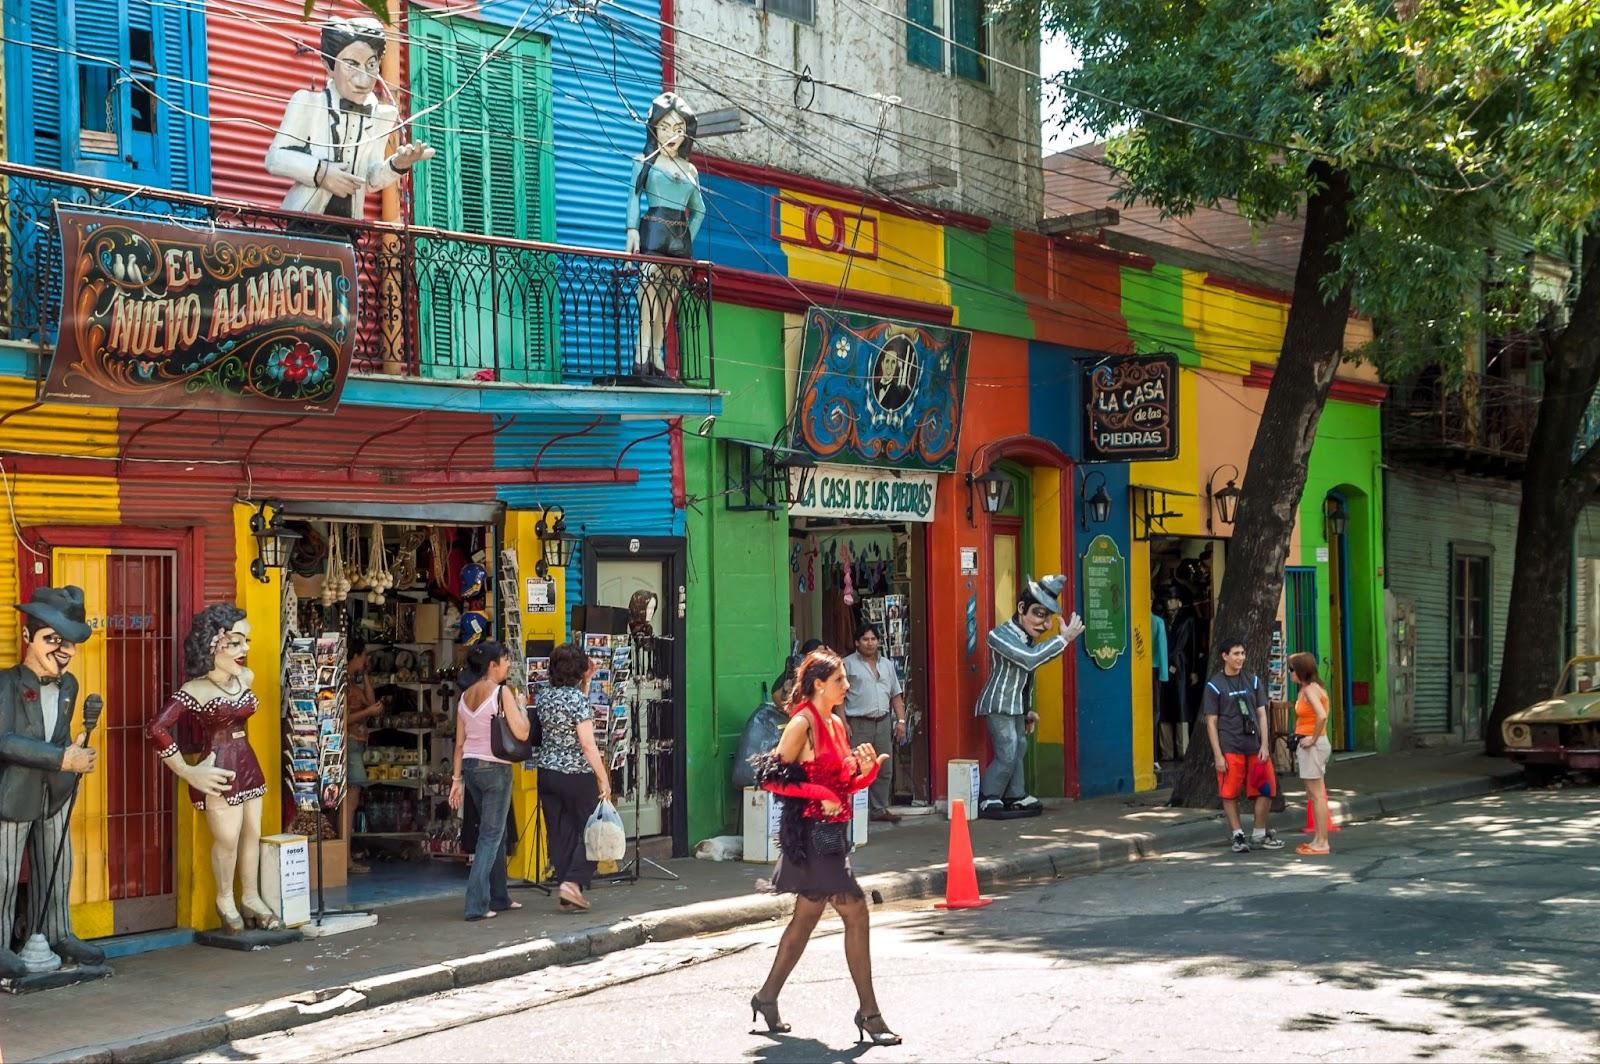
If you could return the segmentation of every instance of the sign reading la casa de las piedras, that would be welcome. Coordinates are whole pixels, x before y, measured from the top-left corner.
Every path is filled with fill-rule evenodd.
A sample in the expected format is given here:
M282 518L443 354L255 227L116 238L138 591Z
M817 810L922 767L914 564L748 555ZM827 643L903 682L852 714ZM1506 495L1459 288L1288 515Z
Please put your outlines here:
M357 307L354 249L348 244L269 232L214 229L58 207L62 246L63 285L59 339L42 397L48 400L123 407L154 407L268 411L293 414L332 413L337 407L353 353Z
M1178 360L1172 355L1116 356L1097 362L1086 371L1084 381L1085 413L1084 460L1089 461L1154 461L1174 459L1178 453L1177 396Z

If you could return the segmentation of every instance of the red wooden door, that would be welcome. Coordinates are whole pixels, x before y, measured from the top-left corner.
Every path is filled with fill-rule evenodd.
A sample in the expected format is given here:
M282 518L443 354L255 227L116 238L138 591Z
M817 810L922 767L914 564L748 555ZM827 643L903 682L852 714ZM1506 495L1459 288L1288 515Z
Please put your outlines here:
M116 934L170 927L176 923L174 786L171 776L156 758L145 729L181 683L177 552L161 550L113 550L107 557L105 642L107 691L103 720L108 791L107 826L109 886Z

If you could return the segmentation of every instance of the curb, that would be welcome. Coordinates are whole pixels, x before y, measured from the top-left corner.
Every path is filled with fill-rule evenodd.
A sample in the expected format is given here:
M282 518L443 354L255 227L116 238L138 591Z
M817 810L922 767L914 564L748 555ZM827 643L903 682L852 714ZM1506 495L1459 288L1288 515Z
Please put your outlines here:
M653 911L610 924L533 940L503 948L270 1001L232 1015L40 1058L53 1064L103 1064L162 1060L199 1053L235 1041L287 1030L334 1017L592 958L648 943L688 938L784 919L793 905L787 897L756 894ZM1221 814L1196 811L1199 818L1146 832L1083 842L1045 844L1002 857L986 857L975 862L980 888L1104 870L1209 843L1222 844L1216 823ZM1329 803L1332 821L1342 824L1382 818L1521 786L1521 771L1452 781ZM945 891L946 867L942 864L862 876L860 884L875 904L938 896Z

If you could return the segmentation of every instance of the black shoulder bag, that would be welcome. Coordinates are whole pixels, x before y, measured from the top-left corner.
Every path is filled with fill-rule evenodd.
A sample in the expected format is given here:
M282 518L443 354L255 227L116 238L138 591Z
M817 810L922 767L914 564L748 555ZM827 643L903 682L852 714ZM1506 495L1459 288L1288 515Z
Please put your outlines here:
M529 722L529 734L527 739L518 739L514 734L504 710L500 694L504 689L503 684L496 692L496 712L491 724L490 744L492 755L501 760L516 763L531 759L533 748L542 744L542 734L537 715L530 707L527 711Z

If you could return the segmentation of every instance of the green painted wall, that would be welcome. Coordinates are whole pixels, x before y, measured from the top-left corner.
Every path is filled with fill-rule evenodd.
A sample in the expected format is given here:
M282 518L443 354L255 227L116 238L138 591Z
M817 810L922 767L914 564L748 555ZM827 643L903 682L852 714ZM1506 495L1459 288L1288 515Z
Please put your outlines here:
M1379 408L1370 405L1329 400L1319 422L1300 510L1300 564L1318 568L1318 656L1331 662L1332 638L1329 595L1334 591L1330 563L1318 561L1318 549L1329 547L1323 504L1329 492L1338 490L1346 497L1348 513L1349 579L1352 679L1369 686L1369 704L1356 706L1356 749L1387 751L1390 745L1388 704L1387 645L1384 617L1383 482L1381 472L1381 433ZM1328 667L1322 666L1324 679L1330 679Z
M1156 264L1150 268L1123 267L1121 271L1121 309L1137 353L1171 352L1178 355L1181 365L1198 366L1201 361L1192 331L1184 323L1184 271L1178 267Z
M689 843L738 830L739 798L729 781L739 734L761 698L761 684L771 680L781 668L788 648L787 520L766 514L728 511L724 472L729 438L768 441L776 434L784 416L783 314L718 303L713 312L717 383L728 394L709 438L697 436L695 422L684 425L684 484L690 503L686 517L689 563L685 621L688 644L686 685Z
M947 225L946 230L946 276L951 288L951 300L957 311L957 324L960 328L1031 339L1035 333L1033 323L1022 300L1015 295L1014 239L1012 229L995 226L982 234Z

